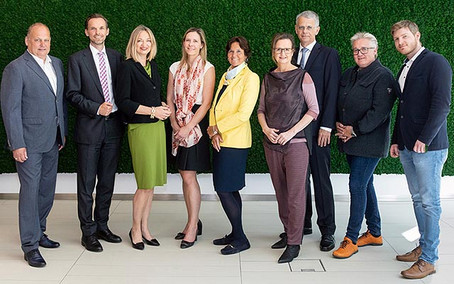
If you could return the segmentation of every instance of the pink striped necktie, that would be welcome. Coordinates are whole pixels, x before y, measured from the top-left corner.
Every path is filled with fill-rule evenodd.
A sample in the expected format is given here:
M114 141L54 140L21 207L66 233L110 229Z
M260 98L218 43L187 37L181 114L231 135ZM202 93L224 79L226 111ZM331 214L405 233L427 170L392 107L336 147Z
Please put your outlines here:
M99 76L103 92L104 97L106 102L111 102L110 96L108 83L107 76L106 64L104 54L103 52L98 52L99 60L99 72L100 72Z

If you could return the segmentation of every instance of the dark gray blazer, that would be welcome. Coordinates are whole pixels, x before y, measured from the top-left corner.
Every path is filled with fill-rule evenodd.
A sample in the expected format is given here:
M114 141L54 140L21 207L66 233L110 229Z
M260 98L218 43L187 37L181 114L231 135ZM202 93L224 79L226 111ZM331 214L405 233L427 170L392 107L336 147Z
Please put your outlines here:
M377 59L367 67L359 71L357 66L346 69L341 78L338 100L338 121L345 125L353 126L353 130L357 136L352 138L345 143L338 139L338 143L340 151L350 155L381 158L382 157L387 157L390 143L390 127L391 111L396 98L398 86L390 70L385 67Z
M28 153L41 153L48 152L56 142L56 138L60 141L64 141L64 136L66 132L64 116L63 93L64 87L63 66L62 61L55 57L50 56L57 79L57 93L54 93L50 82L42 69L27 50L25 53L7 65L3 72L1 87L1 106L3 119L8 141L8 145L11 150L25 147ZM57 137L57 131L58 127L60 128L59 137Z
M101 85L92 53L89 47L74 54L69 58L68 67L68 80L66 97L70 104L76 108L77 114L75 129L75 139L76 143L91 144L96 144L103 140L105 136L105 117L97 114L100 105L105 101ZM117 71L122 60L122 55L118 52L110 48L106 48L107 55L111 72L113 91L115 95ZM124 127L121 117L115 118L114 131L115 135L119 138L123 137Z

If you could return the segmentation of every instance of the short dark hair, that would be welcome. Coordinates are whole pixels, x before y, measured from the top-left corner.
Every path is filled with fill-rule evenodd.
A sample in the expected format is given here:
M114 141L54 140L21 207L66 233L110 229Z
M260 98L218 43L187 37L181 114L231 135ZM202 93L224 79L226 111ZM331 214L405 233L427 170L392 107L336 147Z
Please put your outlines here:
M232 44L236 42L239 43L240 47L244 52L245 56L248 58L250 57L252 52L249 44L246 38L242 36L234 36L227 42L226 49L226 54L228 54Z
M88 29L88 24L89 20L96 18L102 18L104 20L106 24L106 28L108 28L108 21L102 14L98 13L94 13L90 15L86 18L85 23L85 29Z

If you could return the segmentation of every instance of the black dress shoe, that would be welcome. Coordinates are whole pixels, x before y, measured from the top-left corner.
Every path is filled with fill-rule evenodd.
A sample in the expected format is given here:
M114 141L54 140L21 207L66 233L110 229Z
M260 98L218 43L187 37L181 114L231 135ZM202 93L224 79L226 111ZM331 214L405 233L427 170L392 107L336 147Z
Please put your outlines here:
M130 240L133 248L136 249L140 250L144 250L144 243L142 242L134 243L132 239L132 234L130 229L129 234Z
M201 221L199 218L197 225L197 235L202 235L202 230L203 226ZM175 240L180 240L184 239L185 235L185 233L180 232L179 231L175 237Z
M241 243L237 244L234 242L233 242L222 249L221 250L221 254L226 255L228 255L235 254L248 249L250 248L250 244L248 240L246 240Z
M335 240L333 235L323 234L325 235L322 235L320 243L320 250L323 251L328 251L332 250L335 246Z
M278 263L286 263L291 262L294 258L298 257L300 249L300 245L287 245L286 249L280 257L278 261Z
M81 240L81 244L89 251L96 252L101 252L103 251L103 247L102 246L94 234L93 235L87 236L83 236Z
M43 267L47 264L37 248L33 250L28 252L24 254L24 260L26 260L30 266L35 267Z
M281 233L283 234L280 234L281 239L275 243L270 247L273 249L281 249L286 247L287 245L287 234L285 233Z
M224 246L229 244L234 241L233 237L230 233L229 235L225 235L224 237L213 240L213 244L216 245L224 245Z
M303 230L303 235L309 235L313 233L312 227L304 227Z
M43 234L39 242L39 246L46 248L58 248L60 245L60 243L52 240L48 238L49 237L45 234Z
M145 244L152 246L160 246L160 244L156 238L150 239L152 240L147 240L146 238L142 236L142 240L143 240Z
M192 247L197 240L197 235L195 239L193 242L185 241L187 240L182 240L180 246L181 249L184 249Z
M111 229L108 229L104 230L98 230L96 233L97 238L100 239L104 240L111 243L118 243L122 242L122 238L117 235L113 234L110 230Z

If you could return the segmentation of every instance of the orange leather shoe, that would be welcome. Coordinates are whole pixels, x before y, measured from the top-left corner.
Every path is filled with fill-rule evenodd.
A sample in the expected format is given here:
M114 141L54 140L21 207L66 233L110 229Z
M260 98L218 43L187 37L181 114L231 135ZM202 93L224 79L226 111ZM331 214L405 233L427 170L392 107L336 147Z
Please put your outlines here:
M383 244L383 240L382 236L380 236L376 237L371 234L369 230L368 231L364 233L358 238L357 245L358 247L369 246L367 245L376 246L382 246Z
M339 248L333 252L333 257L341 259L349 258L349 257L358 252L358 247L357 245L352 243L351 239L347 238L349 237L344 237L344 239L341 243Z

